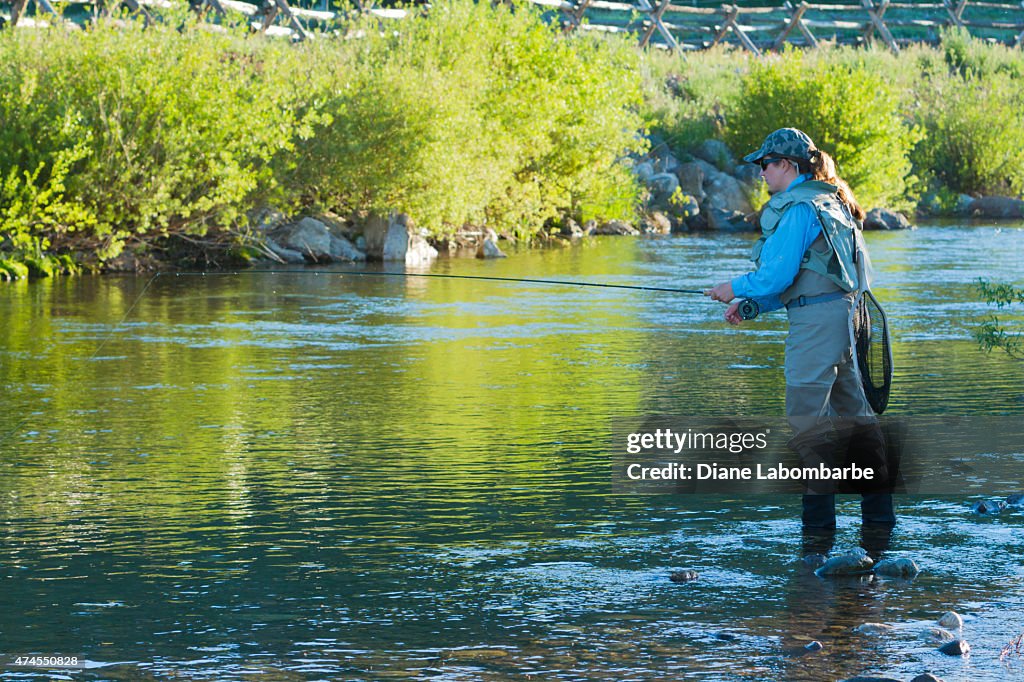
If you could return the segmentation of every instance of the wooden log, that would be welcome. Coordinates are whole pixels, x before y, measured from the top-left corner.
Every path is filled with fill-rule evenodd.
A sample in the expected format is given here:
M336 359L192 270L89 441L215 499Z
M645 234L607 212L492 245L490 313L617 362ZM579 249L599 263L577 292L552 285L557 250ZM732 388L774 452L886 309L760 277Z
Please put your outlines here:
M808 27L815 28L837 30L858 30L872 26L871 22L867 23L835 20L831 21L805 20L804 22Z
M675 13L710 16L720 14L721 10L717 9L688 7L670 4L667 8L667 11Z
M530 3L535 5L557 9L564 11L571 11L574 6L570 3L563 0L529 0Z
M1020 23L999 22L964 20L962 25L969 27L1009 30L1016 31L1024 29L1024 24Z
M253 16L259 12L259 8L255 5L237 0L219 0L219 6L221 10L231 10L249 16Z
M365 13L383 19L395 20L396 19L404 19L407 15L409 11L402 9L382 9L373 8L365 10Z
M861 12L864 8L858 5L825 5L809 4L808 9L819 11L834 12L832 11Z
M632 12L637 11L642 12L647 11L635 5L616 2L611 2L603 0L594 0L589 4L589 8L609 11Z
M335 12L313 10L295 7L291 7L291 12L296 16L308 19L312 19L322 21L329 21L334 20L337 16Z

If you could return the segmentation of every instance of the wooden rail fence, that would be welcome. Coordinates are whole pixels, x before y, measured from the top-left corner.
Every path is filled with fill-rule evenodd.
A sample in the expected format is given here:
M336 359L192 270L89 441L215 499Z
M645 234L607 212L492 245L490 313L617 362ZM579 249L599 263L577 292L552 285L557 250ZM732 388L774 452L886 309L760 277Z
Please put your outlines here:
M908 43L937 41L942 27L959 27L984 40L1001 42L1020 48L1024 42L1024 2L1013 3L982 0L937 0L891 2L886 0L846 0L845 4L786 3L775 7L742 7L733 3L715 7L687 6L672 0L516 0L540 6L552 21L559 22L565 31L598 31L635 34L641 47L653 46L676 50L700 50L719 44L736 44L756 55L781 49L786 43L803 47L816 47L823 41L860 45L880 41L895 53ZM194 11L203 16L224 17L232 13L247 17L254 31L301 40L310 37L310 21L322 28L341 23L354 14L372 15L382 21L405 18L409 10L376 7L373 0L356 0L353 10L331 11L324 9L307 9L291 5L287 0L187 0ZM110 14L112 8L122 6L149 22L154 20L151 8L169 5L172 0L70 0L70 6L80 5L94 18ZM34 25L45 15L59 16L49 0L9 0L10 11L7 23L14 25ZM34 4L34 16L25 13L30 2Z

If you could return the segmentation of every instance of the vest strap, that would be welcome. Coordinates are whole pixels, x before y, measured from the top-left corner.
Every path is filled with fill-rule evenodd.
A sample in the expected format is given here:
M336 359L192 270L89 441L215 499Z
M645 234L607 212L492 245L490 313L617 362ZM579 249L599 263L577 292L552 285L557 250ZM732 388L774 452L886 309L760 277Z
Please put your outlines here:
M827 302L850 296L851 292L840 291L809 297L803 296L799 296L786 304L787 310L797 307L804 307L804 306Z

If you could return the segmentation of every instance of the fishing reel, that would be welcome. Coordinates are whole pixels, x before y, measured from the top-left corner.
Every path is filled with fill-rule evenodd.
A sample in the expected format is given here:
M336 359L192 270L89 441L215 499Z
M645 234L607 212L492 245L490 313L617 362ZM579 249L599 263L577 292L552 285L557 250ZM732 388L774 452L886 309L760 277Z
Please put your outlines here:
M752 299L743 299L739 304L737 311L742 320L751 320L757 317L760 311L758 303Z

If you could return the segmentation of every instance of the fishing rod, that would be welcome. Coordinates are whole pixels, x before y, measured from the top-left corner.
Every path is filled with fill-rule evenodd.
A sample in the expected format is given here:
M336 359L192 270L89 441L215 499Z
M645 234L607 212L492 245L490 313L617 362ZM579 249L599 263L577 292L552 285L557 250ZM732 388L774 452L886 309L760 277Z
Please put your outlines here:
M492 281L511 283L529 283L647 291L687 294L705 296L703 290L616 284L528 278L517 278L476 275L461 275L433 273L380 272L357 270L314 270L312 274L321 274L349 276L411 277L449 279ZM220 273L194 272L182 272L174 273L175 276L205 276L212 274L236 275L241 274L295 274L298 270L254 269L242 271L227 271ZM751 299L745 299L740 302L738 311L742 319L747 320L753 319L759 314L759 305Z

